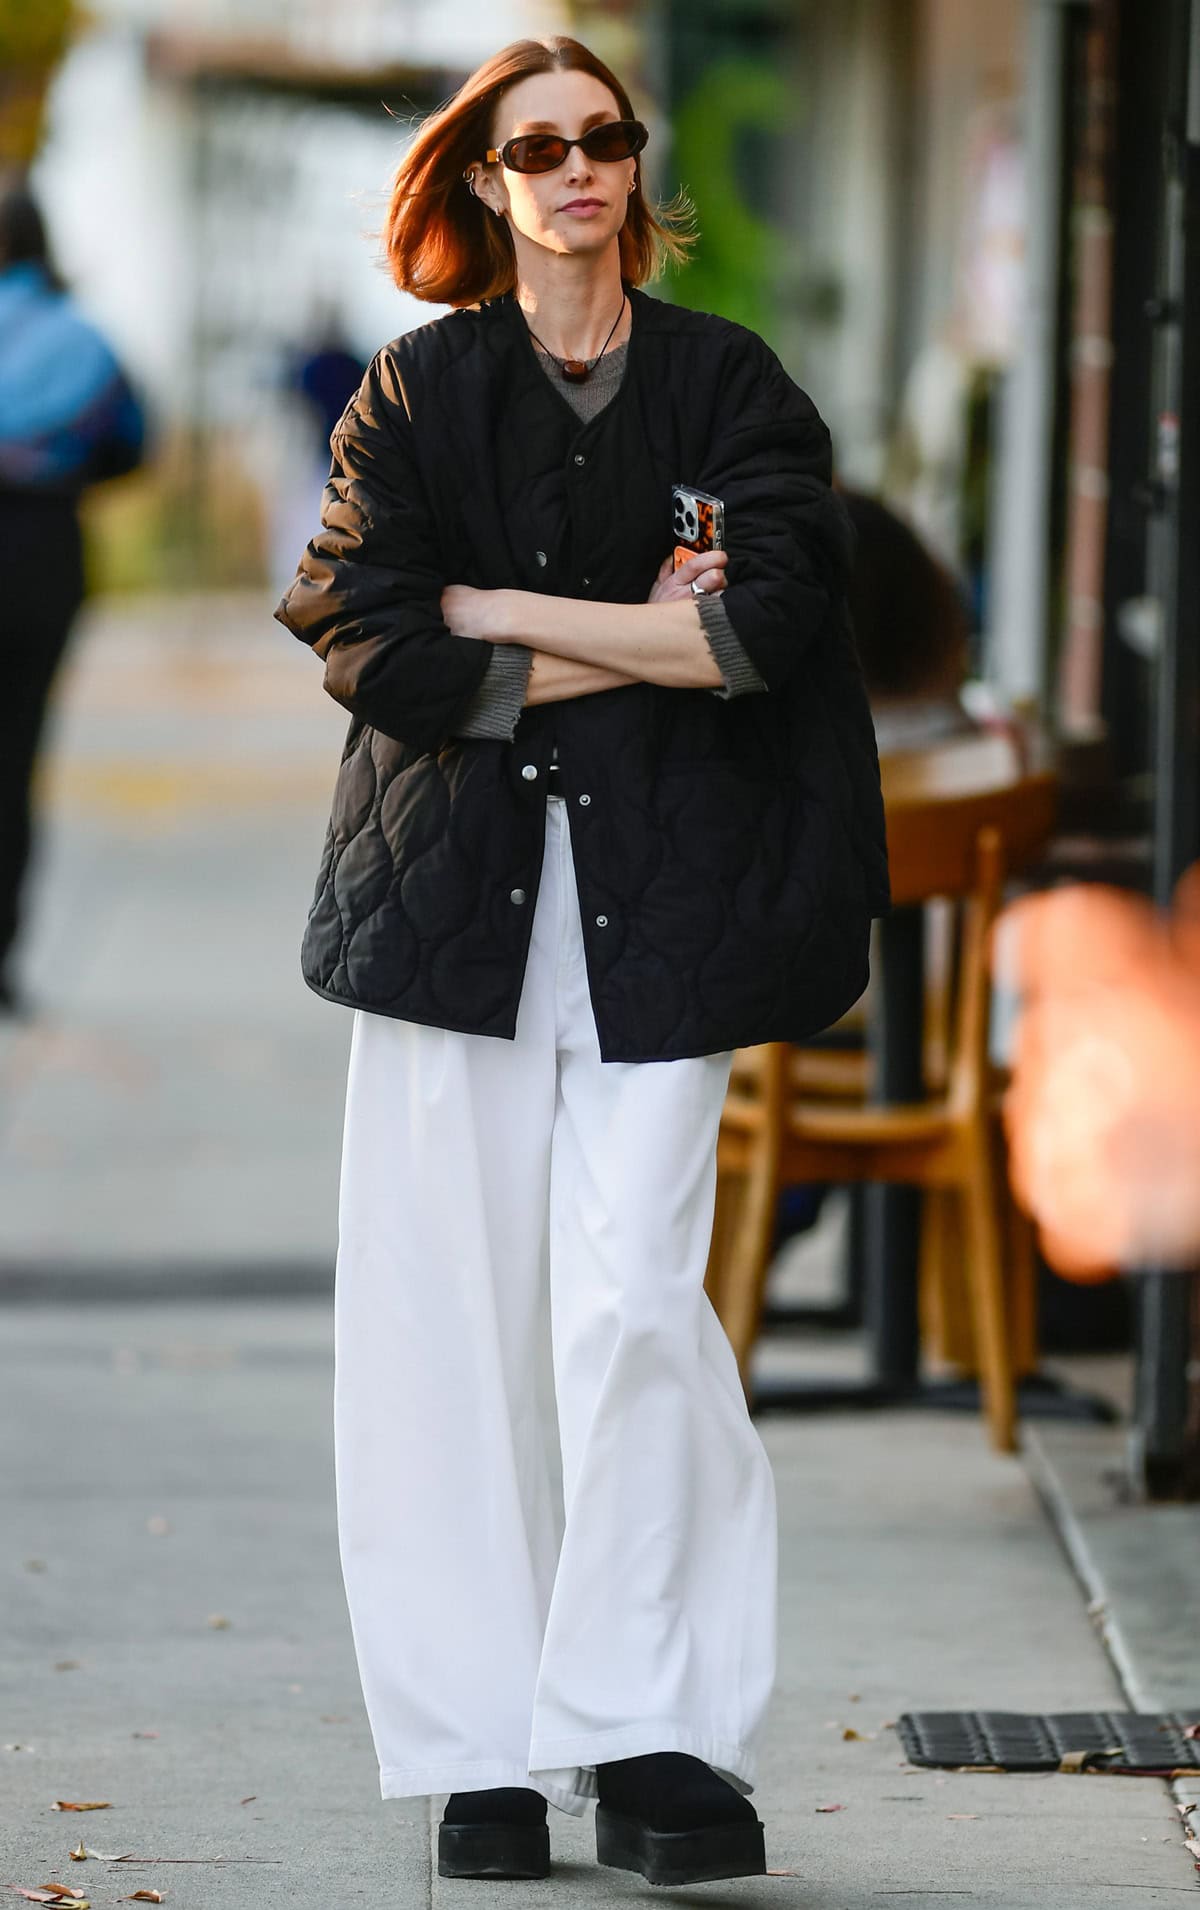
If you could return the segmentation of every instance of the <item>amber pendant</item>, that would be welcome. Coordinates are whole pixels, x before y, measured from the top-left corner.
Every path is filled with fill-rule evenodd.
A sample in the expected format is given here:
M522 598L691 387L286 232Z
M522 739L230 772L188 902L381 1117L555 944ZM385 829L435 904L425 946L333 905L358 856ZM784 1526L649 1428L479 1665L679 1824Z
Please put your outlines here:
M573 382L582 382L590 373L591 367L584 361L576 359L561 360L561 374L564 379Z

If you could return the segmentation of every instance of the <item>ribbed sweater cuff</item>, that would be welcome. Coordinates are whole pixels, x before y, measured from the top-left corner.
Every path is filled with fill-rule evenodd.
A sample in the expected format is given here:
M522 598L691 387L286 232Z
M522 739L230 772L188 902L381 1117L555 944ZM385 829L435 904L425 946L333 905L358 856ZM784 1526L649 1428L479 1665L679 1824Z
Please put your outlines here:
M513 643L495 645L488 667L456 731L458 735L512 740L517 723L525 703L532 650L529 646Z
M724 688L712 688L712 694L725 699L751 691L765 691L768 687L746 652L726 611L719 593L705 593L695 597L706 638L724 679Z

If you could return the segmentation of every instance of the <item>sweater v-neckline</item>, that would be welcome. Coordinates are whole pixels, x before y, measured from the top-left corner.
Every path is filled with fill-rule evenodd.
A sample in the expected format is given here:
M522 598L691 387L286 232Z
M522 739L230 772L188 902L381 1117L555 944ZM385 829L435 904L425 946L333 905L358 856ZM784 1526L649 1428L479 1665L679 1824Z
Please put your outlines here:
M626 341L626 360L622 377L613 395L592 418L583 419L539 364L537 350L512 288L499 296L498 305L510 324L519 330L521 341L516 348L523 358L527 372L551 393L553 402L571 418L579 433L601 418L609 416L630 386L633 366L636 358L635 342L640 330L640 316L637 290L622 277L621 284L630 306L630 330Z

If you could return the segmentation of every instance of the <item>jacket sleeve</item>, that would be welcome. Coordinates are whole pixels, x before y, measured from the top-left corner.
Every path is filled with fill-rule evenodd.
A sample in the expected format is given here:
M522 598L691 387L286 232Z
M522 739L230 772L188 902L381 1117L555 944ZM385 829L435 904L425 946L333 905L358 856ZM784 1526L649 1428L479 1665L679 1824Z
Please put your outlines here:
M722 399L702 486L724 501L728 580L719 600L760 681L742 678L739 688L778 690L801 665L809 643L831 637L846 591L855 538L847 510L832 488L831 434L809 397L790 378L769 345L747 329L741 335L744 348L735 354L721 381Z
M437 558L438 540L418 468L398 367L386 348L373 359L330 437L332 461L322 500L321 522L273 616L325 660L324 688L344 708L384 734L418 749L435 749L452 734L488 670L495 644L452 634L440 615L441 576Z
M711 694L725 700L752 691L763 692L768 688L749 658L728 617L721 599L721 593L715 592L699 596L696 600L702 626L711 651L722 673L722 686L712 688Z

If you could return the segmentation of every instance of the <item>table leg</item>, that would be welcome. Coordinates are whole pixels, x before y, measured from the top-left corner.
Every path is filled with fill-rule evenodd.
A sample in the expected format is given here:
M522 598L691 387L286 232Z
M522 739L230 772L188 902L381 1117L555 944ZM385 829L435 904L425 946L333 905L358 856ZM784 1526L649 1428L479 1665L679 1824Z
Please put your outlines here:
M873 1378L882 1385L903 1389L916 1384L919 1376L918 1270L921 1196L914 1188L871 1185L866 1194L866 1274L865 1319ZM896 908L878 926L879 986L871 1042L875 1060L875 1099L887 1103L919 1100L923 1091L924 920L920 906Z

